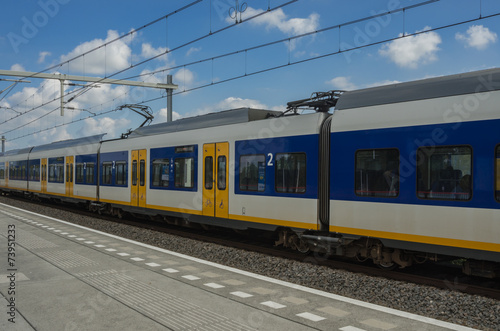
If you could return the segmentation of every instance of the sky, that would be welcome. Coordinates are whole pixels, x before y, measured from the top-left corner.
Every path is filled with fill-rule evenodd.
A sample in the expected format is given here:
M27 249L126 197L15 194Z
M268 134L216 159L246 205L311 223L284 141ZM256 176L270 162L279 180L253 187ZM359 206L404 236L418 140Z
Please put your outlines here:
M173 104L174 120L214 112L243 107L278 110L285 110L287 102L309 97L313 92L333 90L350 90L498 67L500 63L500 1L496 0L246 0L185 0L171 1L149 0L140 1L124 0L17 0L3 2L0 14L0 70L40 72L163 83L170 74L178 88L174 91ZM22 82L0 81L0 134L6 137L7 151L56 141L106 133L105 139L116 138L129 129L136 129L145 119L130 110L116 110L123 104L142 104L150 107L155 117L152 124L166 122L166 91L157 89L101 84L86 88L67 84L83 82L64 82L65 113L60 115L60 84L58 80L27 78ZM20 79L1 75L0 79Z

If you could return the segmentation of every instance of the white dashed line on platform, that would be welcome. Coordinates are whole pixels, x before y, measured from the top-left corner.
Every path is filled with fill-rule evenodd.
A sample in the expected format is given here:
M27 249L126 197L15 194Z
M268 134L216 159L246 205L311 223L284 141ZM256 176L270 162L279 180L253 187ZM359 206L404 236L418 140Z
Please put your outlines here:
M271 301L265 301L267 302L263 302L260 304L274 309L279 309L284 308L287 306Z
M327 319L325 318L311 313L306 312L295 315L309 320L315 322L321 321Z
M205 286L216 289L222 288L226 287L225 286L215 283L208 283L204 284Z
M164 271L168 273L175 273L179 272L178 270L171 268L167 268L165 269L161 269Z
M244 293L246 292L237 291L236 292L232 292L229 294L231 294L238 297L243 298L248 298L253 296L252 294Z
M130 259L137 262L141 261L144 261L144 259L137 257L135 257L133 258Z
M199 280L200 278L196 276L192 275L186 275L181 277L189 280Z

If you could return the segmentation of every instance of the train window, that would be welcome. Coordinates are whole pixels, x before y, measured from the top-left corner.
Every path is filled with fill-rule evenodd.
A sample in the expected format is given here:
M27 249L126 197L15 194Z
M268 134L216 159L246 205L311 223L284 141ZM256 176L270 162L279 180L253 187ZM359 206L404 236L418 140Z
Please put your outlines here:
M212 156L209 156L205 157L205 181L204 179L205 185L205 189L209 190L213 189L213 158Z
M86 172L85 177L86 184L94 184L95 182L95 167L94 163L87 163L85 168Z
M226 188L226 156L219 156L217 161L218 163L217 167L218 171L217 178L217 184L218 190L225 190Z
M83 184L84 182L85 177L84 174L84 164L82 163L77 163L76 166L76 170L75 183L79 184Z
M102 167L102 184L112 185L112 162L103 162Z
M496 185L495 192L496 200L500 202L500 146L498 146L496 150Z
M51 182L55 181L56 176L55 173L56 169L55 165L49 165L49 182Z
M0 179L5 179L5 163L1 162L3 163L0 163Z
M169 185L169 174L170 160L168 159L155 159L154 161L153 159L152 182L152 186L155 187L168 187Z
M194 188L194 158L176 158L174 162L175 164L175 188Z
M306 153L283 153L281 154L276 154L275 163L275 191L281 193L306 193Z
M360 150L355 153L355 192L357 196L374 197L397 197L399 194L399 150L395 149L372 149L368 150Z
M53 158L49 159L49 182L60 183L64 183L64 160L63 156L58 158Z
M140 167L139 171L140 179L140 186L144 186L145 184L145 160L140 160Z
M127 185L127 163L123 161L116 162L116 166L115 164L116 169L115 184L118 185Z
M419 198L426 199L465 200L470 200L472 195L472 149L467 146L449 146L445 147L423 147L418 149L417 154L417 194Z
M260 192L265 191L265 173L266 169L265 156L263 155L245 155L240 157L239 168L239 184L240 190L245 191L256 191Z
M31 164L29 168L29 180L32 181L40 181L40 164Z
M62 163L56 165L56 181L60 183L63 183L64 181L64 164Z
M137 162L138 161L134 160L132 166L132 185L135 186L137 185Z

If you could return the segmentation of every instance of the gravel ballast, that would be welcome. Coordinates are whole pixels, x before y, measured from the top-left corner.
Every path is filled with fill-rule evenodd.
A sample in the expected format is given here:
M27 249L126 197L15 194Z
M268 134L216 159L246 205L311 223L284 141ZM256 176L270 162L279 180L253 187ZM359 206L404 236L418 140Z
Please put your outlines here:
M0 202L45 215L158 247L270 277L383 306L474 328L485 330L500 330L500 301L479 296L470 295L451 290L440 290L432 287L412 284L338 270L305 262L293 261L204 242L197 241L154 231L73 213L49 207L11 199L0 195ZM451 289L454 284L449 284Z

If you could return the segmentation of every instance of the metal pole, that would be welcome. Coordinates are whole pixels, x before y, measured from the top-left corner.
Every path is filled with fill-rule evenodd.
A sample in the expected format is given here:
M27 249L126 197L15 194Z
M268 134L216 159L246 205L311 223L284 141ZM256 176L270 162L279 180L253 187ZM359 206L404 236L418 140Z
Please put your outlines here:
M172 98L173 90L172 88L168 88L167 91L167 122L172 122L172 118L173 108L172 110L173 105ZM168 85L172 85L172 75L167 75L167 83Z
M5 143L6 139L5 136L2 136L1 140L2 142L2 153L5 153Z

